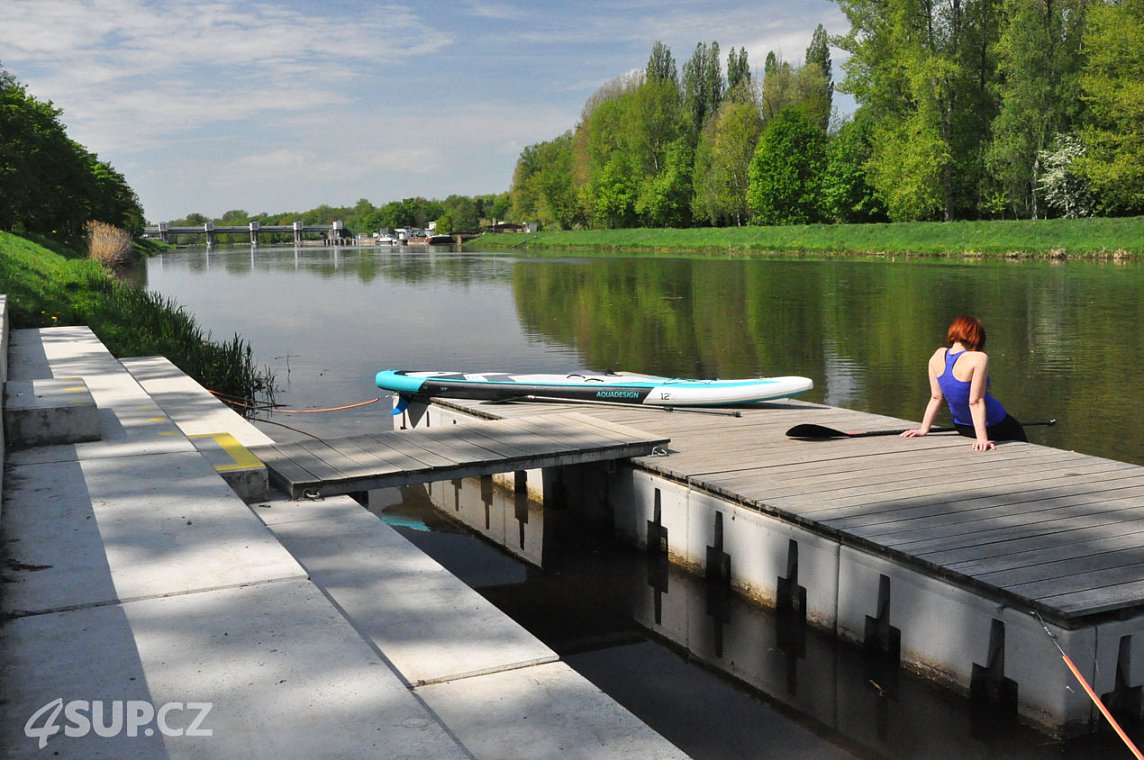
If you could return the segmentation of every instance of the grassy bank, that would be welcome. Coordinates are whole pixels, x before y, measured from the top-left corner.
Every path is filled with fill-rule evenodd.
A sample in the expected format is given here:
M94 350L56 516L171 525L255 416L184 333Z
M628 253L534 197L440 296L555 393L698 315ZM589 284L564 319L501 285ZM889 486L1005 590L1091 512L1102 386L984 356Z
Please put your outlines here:
M158 295L118 281L95 261L72 257L76 254L54 244L54 251L36 242L0 231L0 293L5 293L13 328L84 324L89 326L115 356L163 355L206 387L249 401L266 400L273 395L273 378L255 368L251 346L236 335L232 340L219 343L201 330L183 308Z
M571 231L547 231L524 235L499 235L482 238L482 244L494 241L500 246L540 249L588 249L712 253L804 253L834 255L1006 256L1139 259L1144 258L1144 217L1117 218L935 222L852 225L821 225L672 229L627 229Z

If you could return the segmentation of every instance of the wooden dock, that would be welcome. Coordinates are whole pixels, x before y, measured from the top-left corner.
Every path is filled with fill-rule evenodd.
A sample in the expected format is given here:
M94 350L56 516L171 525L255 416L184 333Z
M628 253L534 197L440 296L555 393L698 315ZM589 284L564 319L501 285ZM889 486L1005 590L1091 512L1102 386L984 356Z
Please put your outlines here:
M294 499L352 493L375 489L533 469L538 469L649 455L668 444L668 437L647 434L604 420L572 412L557 415L461 425L450 425L407 431L384 432L327 440L261 446L250 449L269 469L271 483Z
M803 422L850 430L903 429L914 422L791 400L746 411L739 417L633 407L576 407L581 414L671 439L667 456L637 458L609 484L616 531L638 544L664 545L672 559L711 575L713 555L733 586L765 602L790 607L843 638L870 646L872 633L900 648L901 662L960 690L977 691L979 679L1019 684L1022 715L1059 733L1082 733L1093 723L1093 707L1063 665L1045 624L1102 695L1144 686L1144 467L1028 443L1006 443L987 453L972 452L968 438L943 433L910 440L894 436L814 441L787 438L786 429ZM541 419L571 408L560 404L481 405L473 401L434 405L462 417Z
M795 424L810 422L843 429L909 428L908 421L799 402L789 402L734 417L619 407L579 408L580 414L671 438L670 456L636 459L637 466L837 539L1003 595L1062 621L1128 609L1144 609L1144 467L1032 444L1003 444L987 454L971 452L967 438L948 433L907 440L895 436L813 441L789 439L784 432ZM537 419L569 407L534 405L497 405L496 413L516 420Z

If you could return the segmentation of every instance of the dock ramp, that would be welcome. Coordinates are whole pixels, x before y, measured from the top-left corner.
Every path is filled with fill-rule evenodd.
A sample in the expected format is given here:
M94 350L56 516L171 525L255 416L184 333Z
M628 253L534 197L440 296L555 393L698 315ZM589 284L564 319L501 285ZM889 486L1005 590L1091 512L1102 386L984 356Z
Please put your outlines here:
M669 437L645 433L626 426L572 412L529 418L489 421L405 431L382 431L375 434L252 447L251 452L269 467L271 484L295 499L321 497L446 480L650 455L668 445Z

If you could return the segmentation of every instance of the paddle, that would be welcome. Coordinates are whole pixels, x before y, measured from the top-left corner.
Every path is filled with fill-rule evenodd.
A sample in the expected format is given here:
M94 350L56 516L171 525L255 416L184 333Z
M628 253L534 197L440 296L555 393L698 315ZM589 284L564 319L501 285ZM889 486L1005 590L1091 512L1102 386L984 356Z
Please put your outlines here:
M847 432L815 424L799 424L786 431L787 437L806 439L850 438L900 435L905 429ZM1056 424L1056 419L1023 422L1021 426L1052 426ZM929 433L957 432L954 427L930 427Z
M600 406L607 406L648 411L683 412L741 417L742 413L734 409L659 405L646 405L634 403L613 402L590 399L575 399L537 395L523 395L505 398L489 400L481 403L492 405L506 404L517 402L540 402L570 404L582 404Z

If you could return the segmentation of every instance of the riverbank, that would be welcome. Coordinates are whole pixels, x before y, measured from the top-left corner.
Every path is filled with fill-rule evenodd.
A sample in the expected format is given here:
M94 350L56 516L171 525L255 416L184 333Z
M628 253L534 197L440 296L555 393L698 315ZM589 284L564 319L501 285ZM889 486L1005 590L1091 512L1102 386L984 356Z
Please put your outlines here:
M536 250L569 250L596 249L639 252L687 252L713 254L769 253L837 255L986 257L1134 260L1144 259L1144 217L1111 218L929 222L847 225L807 225L672 229L554 230L528 234L488 236L478 239L484 247L494 240L498 246Z
M231 396L251 400L273 396L274 376L255 367L251 346L237 335L221 343L200 328L193 317L173 301L117 279L95 261L62 254L32 240L0 231L0 281L8 297L9 317L14 328L89 325L114 356L164 355L202 384Z

